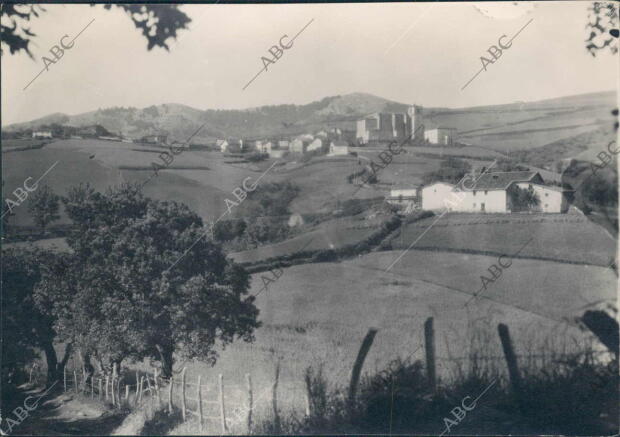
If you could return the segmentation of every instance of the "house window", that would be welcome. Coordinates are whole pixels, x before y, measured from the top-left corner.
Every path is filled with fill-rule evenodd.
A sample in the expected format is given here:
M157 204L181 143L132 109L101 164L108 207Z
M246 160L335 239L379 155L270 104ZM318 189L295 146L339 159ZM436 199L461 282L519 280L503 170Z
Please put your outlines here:
M477 207L476 206L476 203L473 203L473 208Z
M547 193L545 193L545 197L548 197L549 194Z
M473 196L477 195L476 194L476 190L473 190Z
M545 206L546 209L548 206L548 204L543 205Z
M487 195L488 193L487 189L486 191L485 189L484 194Z
M532 185L530 183L528 186L528 189L532 189Z

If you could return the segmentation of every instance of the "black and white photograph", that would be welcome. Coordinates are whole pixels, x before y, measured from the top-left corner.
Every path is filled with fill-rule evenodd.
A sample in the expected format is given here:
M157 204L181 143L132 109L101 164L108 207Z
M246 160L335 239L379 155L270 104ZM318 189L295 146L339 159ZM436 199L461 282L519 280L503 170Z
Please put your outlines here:
M214 0L189 3L14 3L0 3L0 103L2 178L0 304L0 435L7 436L351 435L470 436L611 436L620 434L618 277L619 3L614 1L443 1L343 2Z

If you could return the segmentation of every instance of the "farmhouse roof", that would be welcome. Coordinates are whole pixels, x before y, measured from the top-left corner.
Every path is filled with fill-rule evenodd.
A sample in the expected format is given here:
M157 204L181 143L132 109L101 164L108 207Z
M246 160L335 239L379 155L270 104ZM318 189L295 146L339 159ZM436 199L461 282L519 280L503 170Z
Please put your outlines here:
M541 182L542 180L539 173L530 171L518 171L514 172L496 172L486 173L480 176L477 176L472 179L471 175L464 177L462 181L468 180L462 185L469 190L473 189L478 190L505 190L514 182L528 182L534 180L537 175Z

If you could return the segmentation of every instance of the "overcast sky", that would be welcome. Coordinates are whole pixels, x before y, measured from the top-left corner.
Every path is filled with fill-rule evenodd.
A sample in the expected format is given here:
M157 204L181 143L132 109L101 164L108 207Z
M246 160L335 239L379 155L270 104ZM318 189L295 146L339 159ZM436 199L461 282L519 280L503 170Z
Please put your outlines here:
M180 7L193 20L168 51L156 48L147 52L145 40L122 9L104 10L101 5L46 5L47 13L31 21L32 29L37 35L32 50L34 61L24 54L2 56L2 125L26 121L56 112L75 114L112 106L142 107L165 103L181 103L200 109L229 109L288 103L303 104L333 95L364 92L401 102L433 106L458 107L535 100L618 88L618 58L605 51L594 58L585 50L587 2L505 3L404 3L288 5L187 5ZM242 87L262 68L261 56L286 33L291 38L311 20L315 19L296 40L293 47L243 91ZM74 37L90 20L95 19L61 59L24 91L24 86L44 67L42 59L64 34ZM481 67L480 56L504 34L510 38L532 18L532 22L515 38L511 47L461 92L462 87Z

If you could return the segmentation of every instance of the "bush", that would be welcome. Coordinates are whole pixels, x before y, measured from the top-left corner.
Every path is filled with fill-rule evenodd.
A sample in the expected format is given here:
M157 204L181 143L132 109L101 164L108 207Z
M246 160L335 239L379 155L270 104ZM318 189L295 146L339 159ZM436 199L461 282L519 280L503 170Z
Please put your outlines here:
M269 158L269 155L266 153L254 152L250 154L245 156L245 159L250 162L259 162L265 160Z
M334 250L329 249L327 250L320 250L313 255L310 261L314 263L319 262L326 262L333 261L337 259L337 256Z

